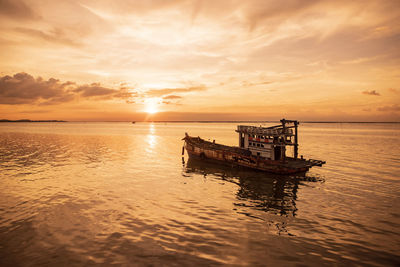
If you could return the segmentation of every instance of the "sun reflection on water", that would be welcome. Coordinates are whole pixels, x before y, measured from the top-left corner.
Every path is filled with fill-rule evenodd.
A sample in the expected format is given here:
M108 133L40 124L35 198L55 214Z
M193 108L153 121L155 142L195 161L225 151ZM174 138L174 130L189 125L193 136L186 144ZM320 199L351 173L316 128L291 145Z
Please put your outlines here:
M149 132L146 137L147 142L148 146L148 151L153 151L157 143L157 139L155 133L155 127L154 123L151 123L149 126Z

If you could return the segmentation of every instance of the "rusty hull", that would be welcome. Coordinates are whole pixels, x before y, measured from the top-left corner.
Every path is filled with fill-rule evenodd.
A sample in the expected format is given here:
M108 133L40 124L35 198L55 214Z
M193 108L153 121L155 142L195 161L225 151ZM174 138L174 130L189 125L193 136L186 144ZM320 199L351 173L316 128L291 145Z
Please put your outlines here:
M235 165L272 173L283 174L289 174L304 173L314 166L322 166L326 162L319 160L314 160L298 159L287 157L283 160L271 160L258 156L253 156L249 150L237 147L227 146L203 140L199 137L192 137L188 135L182 139L186 141L184 146L190 158L193 156L204 160L218 162L227 165L235 166Z

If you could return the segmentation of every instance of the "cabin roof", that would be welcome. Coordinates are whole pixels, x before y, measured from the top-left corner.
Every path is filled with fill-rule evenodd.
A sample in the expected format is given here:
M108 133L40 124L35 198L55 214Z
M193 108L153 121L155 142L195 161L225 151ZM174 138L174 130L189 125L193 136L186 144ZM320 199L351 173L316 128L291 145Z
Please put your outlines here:
M236 132L240 133L251 134L261 135L270 136L280 136L284 135L289 136L294 135L293 130L289 128L285 128L285 130L280 124L279 126L265 127L250 126L242 125L238 125L237 128Z

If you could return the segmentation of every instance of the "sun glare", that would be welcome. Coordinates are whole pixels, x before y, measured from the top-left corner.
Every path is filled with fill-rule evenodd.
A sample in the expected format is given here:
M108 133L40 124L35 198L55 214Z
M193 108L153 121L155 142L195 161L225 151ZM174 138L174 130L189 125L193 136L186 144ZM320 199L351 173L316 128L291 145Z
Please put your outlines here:
M145 112L149 114L153 114L158 112L158 107L157 100L155 99L148 99L150 100L146 101L145 108Z

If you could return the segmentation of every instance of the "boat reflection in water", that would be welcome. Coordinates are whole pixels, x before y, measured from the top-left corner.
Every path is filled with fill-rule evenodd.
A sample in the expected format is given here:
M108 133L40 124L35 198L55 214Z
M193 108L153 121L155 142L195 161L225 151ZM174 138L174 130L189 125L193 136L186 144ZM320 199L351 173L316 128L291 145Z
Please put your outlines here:
M190 174L194 173L204 176L212 176L223 181L230 182L238 185L238 189L236 193L236 199L233 203L237 212L247 216L263 220L276 226L279 234L289 234L286 226L288 219L295 217L297 212L296 203L299 184L304 181L318 181L318 179L305 176L290 176L276 175L247 169L235 168L203 161L192 157L188 159L185 168L185 173Z

